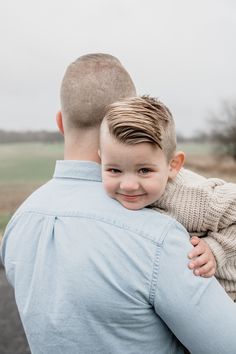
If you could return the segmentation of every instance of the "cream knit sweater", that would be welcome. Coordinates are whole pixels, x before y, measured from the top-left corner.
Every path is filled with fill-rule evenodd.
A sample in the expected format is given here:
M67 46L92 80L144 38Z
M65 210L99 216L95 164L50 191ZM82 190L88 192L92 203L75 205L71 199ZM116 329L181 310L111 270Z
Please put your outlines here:
M217 264L216 276L221 284L228 293L236 292L236 184L226 182L220 179L214 178L206 178L186 169L182 169L173 181L168 182L164 195L156 202L151 206L159 211L170 215L179 221L188 231L192 235L196 235L200 237L205 236L204 240L207 242L215 257Z

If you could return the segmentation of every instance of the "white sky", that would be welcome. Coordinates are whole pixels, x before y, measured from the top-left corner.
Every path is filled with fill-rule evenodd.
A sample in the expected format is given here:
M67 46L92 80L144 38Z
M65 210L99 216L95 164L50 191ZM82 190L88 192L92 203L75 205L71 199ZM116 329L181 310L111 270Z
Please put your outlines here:
M81 55L93 52L105 52L117 56L130 73L136 85L139 94L150 94L158 97L169 106L175 118L178 132L189 135L198 130L206 131L209 112L219 110L222 100L236 100L236 0L82 0L6 0L0 0L0 36L1 54L0 77L0 129L15 130L35 130L42 129L55 130L55 114L59 108L59 92L61 80L68 64Z

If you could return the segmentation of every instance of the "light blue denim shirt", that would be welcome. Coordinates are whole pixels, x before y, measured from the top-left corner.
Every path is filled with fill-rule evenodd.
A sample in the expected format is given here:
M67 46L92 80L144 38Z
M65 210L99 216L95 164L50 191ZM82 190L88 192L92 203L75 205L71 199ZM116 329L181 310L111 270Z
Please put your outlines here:
M188 235L182 226L169 217L148 209L137 211L131 211L124 208L116 201L111 199L105 194L101 182L100 167L97 163L73 161L57 161L54 178L31 195L14 215L6 230L2 246L2 257L8 279L15 289L15 296L22 322L33 354L109 354L183 353L176 336L194 354L236 354L236 307L214 278L206 279L194 276L187 266L188 262L187 255L191 248Z

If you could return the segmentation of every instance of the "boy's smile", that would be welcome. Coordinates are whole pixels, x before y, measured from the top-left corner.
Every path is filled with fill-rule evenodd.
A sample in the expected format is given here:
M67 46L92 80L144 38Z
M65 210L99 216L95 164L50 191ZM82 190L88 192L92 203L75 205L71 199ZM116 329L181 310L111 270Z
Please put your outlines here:
M168 164L166 157L162 150L146 142L132 145L122 144L109 135L111 134L107 134L101 140L100 152L102 164L102 170L103 182L105 189L109 196L119 201L126 208L133 210L141 209L159 199L164 192L170 173L170 164Z

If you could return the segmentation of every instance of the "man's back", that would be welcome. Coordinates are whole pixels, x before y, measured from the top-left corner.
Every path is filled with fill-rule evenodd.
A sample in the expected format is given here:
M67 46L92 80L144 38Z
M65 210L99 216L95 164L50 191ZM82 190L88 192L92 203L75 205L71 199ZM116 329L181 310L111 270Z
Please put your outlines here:
M101 186L99 165L93 163L65 161L58 163L55 178L32 195L15 215L7 230L3 245L3 258L8 278L15 288L16 300L32 353L137 353L182 353L182 348L167 326L195 353L203 353L208 344L204 338L201 346L192 334L194 330L198 339L202 329L194 324L195 316L201 316L203 334L206 326L214 325L210 309L210 318L203 312L212 306L214 291L217 286L215 279L208 280L195 278L187 267L187 254L191 247L187 241L188 235L174 220L149 210L137 212L124 209L115 201L106 196ZM218 352L233 354L231 333L228 333L228 348L224 347ZM216 294L216 305L225 300L223 291ZM225 308L230 314L231 306L234 312L235 306L226 300ZM207 353L215 353L215 348L219 348L220 342L212 345ZM234 326L233 315L227 320ZM207 291L208 295L202 300L202 295ZM215 322L221 317L216 313ZM219 332L222 327L219 322Z

